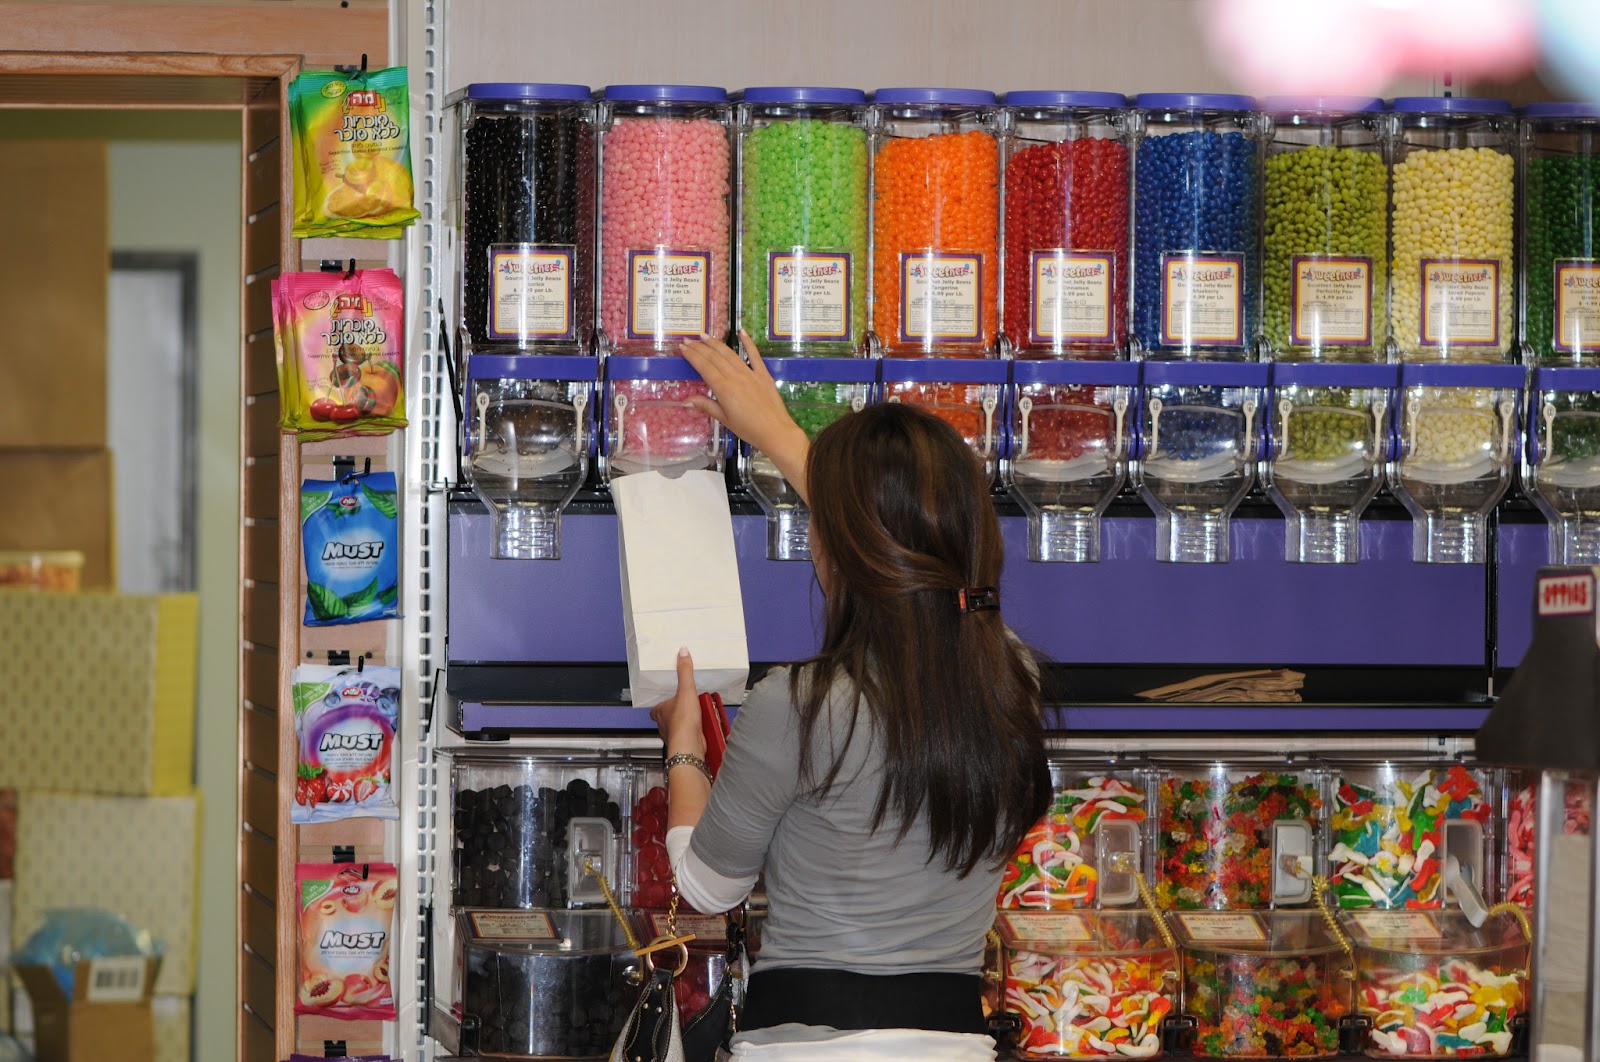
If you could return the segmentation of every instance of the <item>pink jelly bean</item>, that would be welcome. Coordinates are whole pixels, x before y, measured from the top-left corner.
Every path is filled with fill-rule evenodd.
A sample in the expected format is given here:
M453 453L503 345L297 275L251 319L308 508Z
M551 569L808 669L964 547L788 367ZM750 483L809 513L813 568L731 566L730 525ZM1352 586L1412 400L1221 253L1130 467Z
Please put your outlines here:
M620 116L604 135L601 201L601 327L618 350L642 353L674 346L682 336L628 339L629 252L657 250L705 252L710 254L709 302L705 331L720 337L728 332L730 257L730 151L725 126L712 120Z
M620 416L622 424L622 453L651 464L688 459L702 454L707 456L706 466L710 467L714 441L714 425L709 416L686 403L691 395L709 395L709 388L701 381L618 380L611 384L612 423ZM618 397L627 399L619 414L616 408Z

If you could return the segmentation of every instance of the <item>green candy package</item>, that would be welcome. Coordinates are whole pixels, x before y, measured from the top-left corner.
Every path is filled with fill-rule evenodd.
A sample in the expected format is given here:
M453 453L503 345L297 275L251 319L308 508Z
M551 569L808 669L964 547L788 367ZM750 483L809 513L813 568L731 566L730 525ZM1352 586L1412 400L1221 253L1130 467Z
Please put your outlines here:
M307 596L304 619L305 626L337 625L398 617L398 508L396 476L389 472L356 474L336 480L305 480L301 489L302 537L307 578Z
M409 93L406 67L394 67L351 76L337 72L309 72L299 75L290 85L290 110L293 135L295 210L293 235L297 238L334 237L399 238L416 217L409 148Z

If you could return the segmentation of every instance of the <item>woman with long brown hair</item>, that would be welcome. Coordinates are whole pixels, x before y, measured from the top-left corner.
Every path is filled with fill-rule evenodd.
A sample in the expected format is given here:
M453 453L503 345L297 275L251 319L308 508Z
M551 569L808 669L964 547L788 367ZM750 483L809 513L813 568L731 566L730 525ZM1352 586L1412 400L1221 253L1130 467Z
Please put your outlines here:
M653 710L668 753L668 848L683 897L701 910L724 910L741 902L764 871L769 908L763 947L739 1021L734 1059L809 1060L913 1058L962 1062L994 1058L979 1004L979 973L1003 861L1047 806L1050 789L1043 748L1037 670L1028 652L1003 624L995 593L1003 557L998 524L978 460L950 425L906 405L881 405L842 417L811 442L791 419L754 345L741 336L749 361L710 338L686 344L683 352L717 396L696 403L771 459L811 507L811 551L826 604L825 636L817 656L769 674L750 691L733 730L715 787L708 781L691 658L680 652L678 694Z

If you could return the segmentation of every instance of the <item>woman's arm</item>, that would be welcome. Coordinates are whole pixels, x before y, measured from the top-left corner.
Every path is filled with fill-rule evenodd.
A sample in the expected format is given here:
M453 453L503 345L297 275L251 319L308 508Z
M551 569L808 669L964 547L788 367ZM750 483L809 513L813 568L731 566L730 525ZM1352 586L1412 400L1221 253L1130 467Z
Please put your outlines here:
M740 329L740 342L749 359L748 364L726 345L709 336L683 343L681 352L708 385L716 398L694 397L690 401L769 458L806 503L810 501L804 472L810 440L789 414L773 380L749 335Z
M694 756L703 763L706 750L692 659L687 648L681 648L677 657L677 690L673 699L657 706L650 712L665 743L667 759L679 754ZM693 763L681 762L668 768L668 828L697 825L710 795L711 782L707 775Z

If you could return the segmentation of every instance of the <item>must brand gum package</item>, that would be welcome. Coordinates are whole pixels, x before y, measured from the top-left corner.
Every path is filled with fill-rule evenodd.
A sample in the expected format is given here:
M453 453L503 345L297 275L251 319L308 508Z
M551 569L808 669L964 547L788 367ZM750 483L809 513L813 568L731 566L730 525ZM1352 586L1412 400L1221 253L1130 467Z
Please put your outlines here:
M296 1013L347 1019L393 1020L397 1015L390 975L390 950L395 907L399 894L398 876L394 864L299 864L296 869L300 914L299 983L296 995Z

